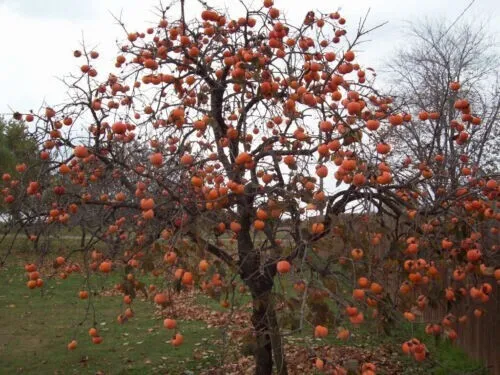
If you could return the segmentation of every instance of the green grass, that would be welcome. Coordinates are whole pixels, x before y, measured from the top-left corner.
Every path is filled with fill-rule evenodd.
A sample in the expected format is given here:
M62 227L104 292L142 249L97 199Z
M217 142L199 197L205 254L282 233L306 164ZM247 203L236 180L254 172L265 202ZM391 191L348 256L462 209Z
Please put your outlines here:
M214 343L222 337L217 328L207 328L205 323L198 321L177 321L185 340L183 345L175 349L169 342L171 334L163 328L161 319L154 315L154 306L149 301L135 301L133 307L136 316L123 325L116 324L116 317L123 309L121 296L92 296L96 314L95 319L104 341L101 345L93 345L87 332L94 322L93 309L86 315L88 301L79 300L76 293L83 287L83 276L72 274L65 280L54 279L47 280L42 295L40 289L30 290L25 286L25 275L21 264L30 258L28 254L20 252L8 261L8 266L0 269L0 374L95 374L99 371L109 374L180 374L199 373L199 370L216 366L225 348ZM391 336L386 336L376 327L368 323L357 329L347 324L352 333L347 345L377 350L380 345L388 345L394 348L395 359L405 364L405 374L425 374L448 375L471 374L483 375L487 373L481 364L467 357L462 350L446 342L437 343L423 333L422 328L418 329L407 323L393 330ZM413 336L424 340L431 354L430 359L422 364L418 364L400 354L400 344ZM311 337L311 327L307 327L287 341L300 345L346 345L330 334L326 340L316 340ZM109 289L120 279L118 275L103 276L99 274L91 278L92 290ZM283 292L289 297L296 295L291 282L282 276L274 291ZM226 311L216 300L199 294L196 298L197 303L219 311ZM248 293L242 294L236 291L233 302L238 309L250 302ZM74 351L67 351L66 344L74 339L78 340L78 348ZM148 284L153 278L146 277L144 281Z
M186 369L194 371L215 366L219 355L212 342L220 337L217 329L208 329L202 321L178 322L185 339L184 344L176 349L168 342L171 336L162 325L162 321L153 315L154 307L149 303L140 301L134 304L135 317L122 325L116 324L116 318L121 310L121 297L94 297L98 327L104 340L101 345L93 345L86 331L93 326L92 312L85 321L87 301L79 300L75 295L82 281L80 275L71 275L67 280L48 283L45 295L41 296L39 290L30 290L25 287L25 281L22 269L16 266L0 271L0 313L1 318L0 331L0 353L1 373L9 374L22 373L55 374L94 374L100 370L107 374L133 374L158 373L181 374ZM66 344L73 339L78 340L78 348L74 351L67 351ZM112 286L113 279L102 282L106 286ZM192 355L196 350L201 358L195 360Z
M436 361L438 365L434 372L435 375L488 375L488 371L482 363L474 360L469 357L459 348L447 342L439 344L441 345L434 346Z

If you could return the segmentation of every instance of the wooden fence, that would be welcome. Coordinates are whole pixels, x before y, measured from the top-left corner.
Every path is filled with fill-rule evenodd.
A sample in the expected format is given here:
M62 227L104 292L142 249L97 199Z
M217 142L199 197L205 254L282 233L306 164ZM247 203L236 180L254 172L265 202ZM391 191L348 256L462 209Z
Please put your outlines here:
M437 306L432 308L428 307L424 313L424 321L432 323L439 323L448 312L452 313L457 318L463 315L467 315L468 319L466 324L455 324L453 328L457 331L458 337L456 343L470 356L484 363L488 367L490 375L500 375L500 286L496 284L492 277L487 277L478 280L478 285L484 282L489 283L493 288L488 302L480 304L471 304L471 300L468 296L459 303L455 304L453 308L447 312L445 303L442 303ZM388 272L383 275L382 279L387 291L394 297L397 294L402 281L401 276L394 273ZM479 318L475 317L473 313L475 308L480 308L484 310L484 314ZM442 281L447 276L442 274Z
M455 316L468 315L468 322L464 325L458 324L456 330L458 334L457 344L464 349L464 351L472 357L481 361L487 365L492 375L500 375L500 288L491 277L483 280L491 284L494 288L487 303L472 307L466 304L468 300L458 304L451 311ZM428 309L424 316L426 320L433 321L437 321L443 317L446 313L444 305L433 309ZM472 310L477 307L482 307L485 311L484 315L477 319L472 313Z

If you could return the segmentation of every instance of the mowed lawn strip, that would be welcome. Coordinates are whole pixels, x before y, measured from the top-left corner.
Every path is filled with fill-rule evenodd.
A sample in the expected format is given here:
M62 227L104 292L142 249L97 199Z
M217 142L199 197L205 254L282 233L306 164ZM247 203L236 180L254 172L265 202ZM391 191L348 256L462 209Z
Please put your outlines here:
M94 374L99 371L109 374L154 373L182 374L187 368L194 371L215 366L219 357L218 348L213 342L221 337L218 328L207 328L205 323L200 321L178 321L178 326L184 337L184 344L175 349L169 342L173 333L166 330L161 319L153 314L155 309L151 303L139 301L133 304L135 316L123 325L117 324L116 317L121 312L122 296L93 296L96 313L97 327L104 340L100 345L93 344L88 333L93 324L93 313L91 308L86 321L79 325L86 316L88 300L79 300L77 293L83 282L82 276L73 274L65 280L46 280L45 295L41 296L40 289L30 290L26 287L23 268L16 266L1 269L0 277L0 373L5 374L25 373L32 374ZM66 345L74 339L78 340L78 348L69 352ZM112 279L104 281L104 285L110 287L114 284Z

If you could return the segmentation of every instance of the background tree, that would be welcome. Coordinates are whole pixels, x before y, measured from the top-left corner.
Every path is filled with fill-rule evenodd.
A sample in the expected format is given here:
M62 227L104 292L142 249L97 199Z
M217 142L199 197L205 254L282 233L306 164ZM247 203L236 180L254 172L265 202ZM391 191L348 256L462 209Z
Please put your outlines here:
M38 159L38 150L36 140L31 137L27 131L24 123L15 119L5 120L5 117L0 117L0 169L3 174L4 181L8 182L10 178L20 176L21 171L24 175L28 165L33 165ZM2 213L5 213L4 201L1 203ZM34 174L33 170L30 174Z
M36 143L33 139L30 138L23 123L13 119L7 120L0 116L0 168L7 173L16 173L15 168L17 164L28 161L32 158L34 160L37 152Z
M25 116L43 150L40 155L47 172L43 180L7 185L2 192L13 197L11 203L36 208L34 216L48 236L48 228L68 225L77 214L92 236L82 236L81 247L54 261L57 270L77 253L82 254L87 278L98 272L121 271L124 277L118 289L134 300L142 270L164 275L165 284L152 288L154 302L163 308L171 303L171 291L190 290L196 282L204 291L232 291L236 274L252 295L252 318L256 374L287 373L282 337L312 326L315 337L325 337L334 327L340 339L348 339L350 330L369 320L385 325L425 309L431 299L444 299L437 266L457 272L460 278L445 281L452 290L459 289L466 278L474 288L483 288L474 276L481 272L493 279L495 245L483 244L478 222L497 220L498 183L489 176L456 182L456 189L450 189L430 206L425 199L425 187L437 178L433 173L413 173L420 161L397 164L391 163L391 145L385 141L390 129L412 127L411 118L375 89L371 70L357 60L356 47L369 29L364 18L352 38L344 28L346 21L339 13L307 12L301 24L290 24L271 0L265 0L263 6L248 9L236 20L208 6L198 18L186 19L183 0L177 14L169 8L161 8L157 25L140 32L130 30L118 19L126 34L112 73L102 74L92 65L99 52L85 49L73 53L83 61L79 72L66 79L70 101ZM381 281L390 270L405 275L400 293L392 297ZM291 278L299 299L280 293L275 280L294 269ZM426 359L426 347L416 339L405 346L418 362ZM30 289L39 286L36 265L28 265ZM454 329L433 321L439 331L452 338ZM336 374L346 373L339 363L325 363ZM446 142L467 143L473 139L457 139L450 133ZM226 265L226 277L215 265L214 257ZM313 245L326 240L327 250L319 253ZM171 344L182 345L182 334L177 330ZM99 252L93 248L100 238L108 245ZM473 103L466 103L457 114L467 114ZM130 308L118 317L120 322L132 314ZM487 299L492 288L484 288L481 299ZM284 316L293 316L293 324L285 326ZM373 365L365 364L364 374L373 373ZM457 164L458 153L452 153L449 161ZM42 233L29 235L36 244ZM439 288L441 292L432 297L428 291ZM89 212L99 220L85 220ZM223 296L222 306L230 306Z
M500 66L495 39L488 31L487 25L475 22L457 20L452 23L442 19L428 19L411 23L407 27L407 41L396 52L396 56L388 63L388 69L393 78L394 85L393 89L396 105L404 111L413 115L414 120L411 127L392 128L387 138L399 145L399 151L394 155L402 159L406 156L421 163L423 168L429 168L440 177L433 180L434 186L430 187L434 197L439 189L456 189L460 178L478 173L498 173L500 166L500 130L499 121L500 99ZM457 114L463 111L462 103L456 101L466 95L473 110L467 110L457 122ZM470 141L457 143L456 139L465 140L471 137Z

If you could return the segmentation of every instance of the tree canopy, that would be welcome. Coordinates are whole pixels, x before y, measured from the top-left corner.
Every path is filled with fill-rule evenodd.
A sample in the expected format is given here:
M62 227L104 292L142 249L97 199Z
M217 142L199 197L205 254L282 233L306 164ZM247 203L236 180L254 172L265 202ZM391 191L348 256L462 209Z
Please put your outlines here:
M346 21L339 12L307 12L302 23L289 23L272 0L265 0L235 19L208 6L196 19L186 19L183 0L178 13L163 7L154 26L141 31L128 30L123 20L118 20L124 31L113 70L99 73L93 63L100 53L85 47L74 52L82 67L65 80L70 101L45 107L40 113L23 113L23 118L33 129L42 151L39 156L45 172L37 180L4 178L4 198L17 211L28 208L22 217L11 216L24 228L42 258L53 256L53 274L65 279L72 257L82 254L86 279L97 273L121 272L124 280L117 287L132 302L145 287L140 280L143 271L163 276L160 283L152 287L148 296L166 313L173 293L195 288L220 298L221 306L228 307L238 279L251 295L255 374L287 373L282 336L307 330L319 339L333 333L342 340L368 320L387 327L403 320L414 321L433 305L471 298L470 313L480 316L492 290L492 283L499 279L498 244L490 240L498 231L498 175L485 169L469 168L469 145L483 133L472 130L484 125L476 113L477 95L460 87L459 76L450 74L443 85L453 96L438 97L455 108L442 116L442 105L431 119L453 124L453 130L439 135L455 151L444 155L439 148L418 146L413 158L402 160L391 156L408 148L388 136L401 128L408 132L428 126L424 118L377 89L373 70L359 58L358 45L372 29L363 18L353 36L345 30ZM51 254L50 246L40 247L43 238L54 235L52 228L76 224L83 228L81 246L65 255ZM428 321L426 332L455 340L458 317L450 313L446 320ZM428 356L425 344L410 336L402 349L419 362ZM44 286L35 264L27 264L29 289ZM287 274L298 296L280 293L274 285ZM459 166L457 179L442 173L441 162ZM327 362L325 366L336 374L346 374L341 363ZM134 315L130 306L117 317L121 324ZM172 345L183 343L182 330L176 327ZM401 286L394 291L386 286L389 275ZM366 375L376 372L372 364L364 364L360 370ZM76 338L67 346L71 351L77 347Z

